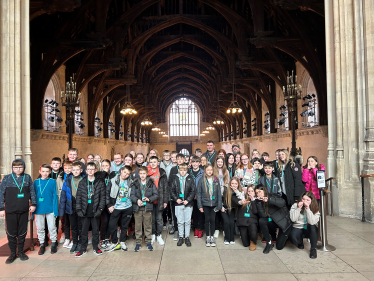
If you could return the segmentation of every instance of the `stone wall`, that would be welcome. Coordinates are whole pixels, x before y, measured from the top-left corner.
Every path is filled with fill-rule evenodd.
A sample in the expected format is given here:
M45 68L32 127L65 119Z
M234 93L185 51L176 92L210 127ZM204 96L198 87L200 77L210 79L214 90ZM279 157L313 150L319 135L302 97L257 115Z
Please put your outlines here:
M34 165L33 174L33 178L38 177L38 168L40 165L45 163L50 164L52 157L63 157L63 155L67 156L68 146L68 135L66 134L46 132L42 130L32 130L31 144L32 154L32 161ZM103 155L102 156L104 160L106 158L112 160L112 154L115 152L119 152L126 154L132 150L146 154L149 149L149 144L135 143L127 141L123 141L81 136L73 136L73 146L79 150L79 157L85 157L90 153Z

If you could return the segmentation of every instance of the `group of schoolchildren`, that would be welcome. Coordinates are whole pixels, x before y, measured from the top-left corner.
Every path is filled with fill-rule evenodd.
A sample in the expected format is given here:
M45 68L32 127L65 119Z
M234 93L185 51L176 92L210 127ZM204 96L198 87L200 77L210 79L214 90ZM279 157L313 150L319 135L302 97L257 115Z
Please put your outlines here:
M25 173L25 164L20 158L12 161L12 173L4 177L0 187L0 216L5 216L9 246L11 253L5 263L12 263L18 257L22 260L28 260L24 247L29 212L36 216L35 220L40 247L38 254L43 255L51 239L51 254L57 253L59 225L62 231L60 243L78 258L86 254L88 244L92 243L94 255L102 255L103 251L128 250L127 240L129 231L133 227L136 243L134 251L138 252L141 248L143 237L147 249L152 251L154 242L164 245L162 230L169 228L177 245L191 247L190 233L192 225L195 238L202 238L205 230L207 247L214 247L221 228L225 245L235 244L235 235L239 233L243 246L254 252L259 235L266 244L263 253L268 254L276 244L276 249L281 250L288 240L300 249L304 248L303 238L310 238L310 258L317 258L316 247L318 238L319 206L319 192L316 181L316 171L325 169L314 156L308 157L306 165L302 167L283 149L276 150L275 161L269 161L269 154L265 152L261 154L255 149L250 156L245 153L241 154L239 145L233 144L231 154L222 149L216 151L213 141L208 141L205 154L198 148L192 157L165 150L161 159L156 149L151 149L145 159L144 154L132 151L124 156L120 153L115 154L112 161L104 159L98 154L78 159L78 150L73 148L68 150L68 159L62 163L60 157L53 158L50 165L44 164L40 167L38 180L32 181L31 176Z

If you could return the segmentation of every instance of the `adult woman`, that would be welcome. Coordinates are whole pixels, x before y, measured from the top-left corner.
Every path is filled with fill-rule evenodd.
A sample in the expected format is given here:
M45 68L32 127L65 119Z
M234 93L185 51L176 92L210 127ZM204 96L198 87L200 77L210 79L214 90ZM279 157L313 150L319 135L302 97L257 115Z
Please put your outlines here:
M312 191L314 195L317 200L321 199L320 198L319 190L317 186L316 175L317 171L325 170L325 166L323 164L319 164L317 157L313 156L309 156L307 160L307 164L303 167L302 176L302 181L305 185L306 192L307 191Z
M146 162L143 163L143 166L148 166L149 164L149 159L153 156L157 156L159 160L160 158L160 156L157 150L156 149L152 149L148 152Z
M242 154L241 157L241 161L235 172L235 177L239 177L241 185L242 186L244 191L246 192L247 186L254 183L254 179L253 174L254 172L252 168L252 164L250 163L248 154Z
M263 234L266 242L266 246L263 252L264 254L268 254L274 246L270 233L270 229L279 228L278 236L276 240L276 247L278 250L282 250L288 238L289 232L290 234L292 224L289 212L286 206L286 202L283 198L276 194L269 194L266 187L262 185L258 185L255 190L257 198L256 201L256 205L259 217L260 217L259 222L260 227Z
M228 153L226 156L226 165L227 169L229 172L230 178L232 178L234 176L236 168L235 160L235 156L231 153Z
M290 212L290 218L293 223L289 238L292 244L297 245L299 249L304 249L303 238L309 238L311 246L310 251L310 258L314 259L318 257L317 256L316 248L318 237L318 229L317 225L319 221L320 217L319 208L318 203L314 195L311 191L305 191L301 196L297 202L292 205Z
M277 176L281 182L281 186L283 195L282 196L286 201L286 203L289 209L294 202L300 197L303 192L305 192L305 188L301 180L301 169L300 165L294 162L292 158L290 158L287 150L284 149L279 152L278 167L278 171Z

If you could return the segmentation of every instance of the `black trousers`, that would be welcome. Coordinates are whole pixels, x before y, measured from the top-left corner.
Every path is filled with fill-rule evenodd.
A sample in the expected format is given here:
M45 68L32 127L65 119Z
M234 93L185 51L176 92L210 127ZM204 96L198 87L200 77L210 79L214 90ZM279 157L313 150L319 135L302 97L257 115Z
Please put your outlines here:
M165 224L166 224L169 218L170 220L172 215L171 215L170 200L169 203L168 203L166 208L164 209L162 215L164 225Z
M289 227L286 232L283 232L279 227L274 221L269 221L268 218L260 218L259 220L259 224L262 232L267 243L271 242L271 237L269 229L279 228L278 236L276 242L276 248L279 250L283 249L288 239L288 236L291 231L292 227Z
M99 238L99 231L100 217L97 218L93 217L83 217L81 218L82 224L82 229L81 236L82 240L81 245L81 252L86 251L88 243L88 232L91 225L92 227L92 232L93 238L92 242L93 248L94 250L98 250Z
M203 208L205 219L205 228L206 236L213 236L215 229L215 221L216 213L214 210L215 207L203 206Z
M215 230L219 230L223 228L223 220L221 214L222 214L221 212L217 212L215 218Z
M73 244L76 245L81 243L81 238L82 224L81 219L77 214L76 212L72 212L74 213L70 215L68 215L69 219L72 236Z
M221 211L221 214L223 222L224 236L225 234L224 240L230 242L234 241L235 223L235 209L234 209L229 212L227 211L223 213Z
M111 240L114 245L118 242L117 231L118 222L121 217L121 229L120 242L125 242L127 238L127 235L128 227L132 217L133 210L132 205L131 207L126 209L120 210L114 209L113 213L111 213L109 224L109 232L111 235Z
M173 222L175 231L179 230L178 229L177 219L175 215L175 208L176 202L174 201L170 201L171 205L172 209L171 207Z
M204 227L205 218L204 214L199 211L197 204L197 200L194 200L193 215L192 213L193 224L194 228L195 228L201 231L202 229L203 231Z
M291 231L289 235L289 239L292 244L297 245L303 243L303 238L310 238L311 248L316 249L318 238L318 229L317 225L313 225L307 224L307 229L301 229L292 227Z
M6 230L8 239L8 243L10 250L12 254L16 254L17 252L17 243L18 245L18 253L23 252L25 240L27 234L28 220L28 212L23 212L25 213L14 213L6 214Z
M71 230L70 216L68 214L64 214L64 227L62 228L62 232L63 231L65 235L65 239L70 239L70 228Z
M250 245L250 241L253 241L256 245L257 243L257 236L258 232L257 223L253 223L248 226L240 226L239 229L240 234L242 241L244 247L248 247Z
M111 214L107 208L104 208L103 212L102 210L101 218L100 239L102 240L109 239L110 235L109 224Z

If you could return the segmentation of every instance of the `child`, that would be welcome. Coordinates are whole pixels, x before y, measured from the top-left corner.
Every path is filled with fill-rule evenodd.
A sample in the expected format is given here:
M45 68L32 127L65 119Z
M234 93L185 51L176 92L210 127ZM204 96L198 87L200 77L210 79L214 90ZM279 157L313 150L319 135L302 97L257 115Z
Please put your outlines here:
M261 155L261 162L262 164L268 161L269 161L269 153L267 152L263 152Z
M269 194L273 194L274 193L280 195L278 196L282 196L282 192L280 183L279 179L273 174L274 167L273 169L273 162L268 161L264 163L264 167L265 175L260 177L259 181L258 179L258 184L261 185L266 186L267 189Z
M213 176L213 167L211 164L207 164L204 175L199 181L197 188L197 204L200 212L204 213L205 217L205 229L207 238L206 241L206 247L212 246L215 248L216 244L214 240L213 233L215 229L215 216L217 211L222 209L222 201L221 190L219 180L217 177Z
M245 198L240 200L239 198L235 199L233 196L233 204L238 207L237 214L237 223L244 248L249 246L249 250L252 251L256 250L257 237L258 229L258 225L257 208L255 202L254 203L255 198L254 185L249 185L247 189L247 193L245 194ZM238 185L240 186L240 182ZM232 190L235 191L235 189Z
M113 157L114 160L111 163L110 174L110 178L114 178L118 173L119 169L123 166L123 157L122 153L118 153L120 152L116 153L115 153Z
M307 164L303 167L302 174L302 180L305 185L305 186L306 191L312 191L318 202L320 199L319 188L318 190L317 183L316 178L317 178L316 174L318 170L325 170L325 166L323 164L319 164L318 161L317 157L313 156L309 156L307 160Z
M204 222L204 214L199 211L198 209L196 195L196 189L195 191L194 204L192 216L193 220L194 228L195 228L194 237L202 238L203 234ZM192 163L192 168L189 172L189 176L190 174L194 180L195 184L195 188L196 187L201 177L203 176L204 170L200 168L200 157L194 156L193 155L191 165Z
M158 199L158 194L157 189L151 178L147 178L148 168L144 166L139 167L139 178L135 179L131 187L131 201L133 205L133 208L135 220L135 224L136 246L134 250L135 252L139 251L141 247L142 235L142 226L144 222L144 233L146 237L145 242L149 251L152 251L153 249L151 242L152 226L152 220L153 202Z
M152 156L149 160L149 165L147 166L148 170L148 175L153 181L158 191L158 199L153 202L152 221L152 238L151 243L153 244L157 237L157 242L161 245L165 244L162 238L163 223L162 222L162 213L164 209L167 205L169 198L168 190L167 185L168 187L168 182L166 173L163 169L158 167L158 160L157 156Z
M191 243L189 237L190 232L191 218L193 207L193 201L195 194L195 183L192 177L187 174L187 165L182 163L179 167L179 172L174 179L172 183L171 190L171 196L176 204L175 210L178 223L179 240L178 241L177 246L181 246L185 242L187 247L191 247ZM185 238L185 241L182 239Z
M319 206L317 201L312 191L305 191L302 195L297 202L292 205L290 212L290 218L293 223L291 231L289 235L290 242L295 245L297 245L299 249L304 249L303 238L309 238L311 246L310 251L310 258L314 259L317 258L317 254L316 249L318 237L318 229L317 225L320 219Z
M250 181L250 184L254 184L256 186L258 185L258 181L259 179L263 174L264 173L263 170L260 158L255 157L255 158L252 159L251 162L253 166L253 172L252 177Z
M195 149L195 154L197 157L201 157L202 155L202 150L200 148L196 148L198 149Z
M17 243L18 245L18 256L21 261L28 260L28 256L24 253L24 248L25 238L27 233L28 219L29 212L34 212L36 208L36 198L32 180L30 175L24 173L25 167L25 162L21 159L15 159L12 163L12 173L4 177L0 186L0 217L5 217L7 229L6 229L9 247L11 252L10 256L6 259L6 264L12 264L17 257ZM30 199L31 201L31 207L30 204Z
M110 175L109 177L110 165L111 165L110 160L106 159L104 159L101 163L101 167L102 171L98 173L101 173L104 180L106 191L106 206L101 214L101 227L100 231L101 249L105 249L109 247L111 244L109 240L110 236L109 224L110 218L111 213L109 211L107 205L109 204L110 192Z
M79 258L87 253L88 237L88 232L90 225L92 226L93 242L93 252L97 255L101 255L102 253L98 246L99 242L99 232L100 216L105 206L105 186L104 182L101 178L95 179L96 166L94 162L88 162L86 172L87 176L80 181L77 191L76 202L76 210L79 217L81 217L82 225L81 238L82 236L81 248L75 257Z
M44 243L45 235L45 220L47 220L48 228L50 233L50 237L52 241L51 254L57 253L57 234L55 222L55 219L58 215L58 199L56 185L56 181L48 177L52 170L49 165L43 164L40 168L39 172L42 177L34 181L34 187L36 195L37 204L35 212L36 216L36 222L38 238L40 243L40 247L38 255L43 255L45 252L45 247Z
M171 152L168 150L164 150L163 153L163 159L160 164L160 168L164 169L166 173L167 179L168 182L171 169L174 166L172 158L171 157ZM171 221L171 217L170 202L169 193L167 198L168 202L167 206L163 211L163 215L162 213L163 219L163 229L167 230L166 229L166 224L168 220L168 216L169 217ZM174 156L175 159L174 162L176 162L176 157L175 157L177 153L175 153Z
M132 203L130 198L131 190L131 185L133 181L131 176L132 170L131 166L126 165L121 168L117 176L110 180L108 188L110 189L109 198L109 204L107 204L108 209L111 214L109 224L109 233L111 234L112 242L106 251L110 252L116 250L122 249L123 251L127 251L127 242L126 244L128 226L132 217L133 209ZM120 243L118 243L117 228L119 219L121 219L121 232Z
M247 186L254 183L255 178L254 175L254 171L251 162L250 163L248 154L243 153L241 156L239 165L238 165L234 176L239 178L240 179L240 183L244 191L246 192Z
M63 173L64 169L63 171L61 163L61 158L57 157L53 157L55 158L52 158L51 165L52 170L50 176L51 179L57 180L58 176Z
M59 211L59 216L62 217L64 216L69 218L70 225L72 236L72 245L70 248L70 253L78 253L80 249L81 245L81 220L78 216L76 210L76 197L77 191L79 184L82 179L82 173L83 171L80 163L75 161L72 165L72 174L68 175L63 185L61 194L60 198ZM66 239L68 242L63 244L66 249L65 244L69 244L69 239ZM69 232L70 235L70 230L68 226Z

